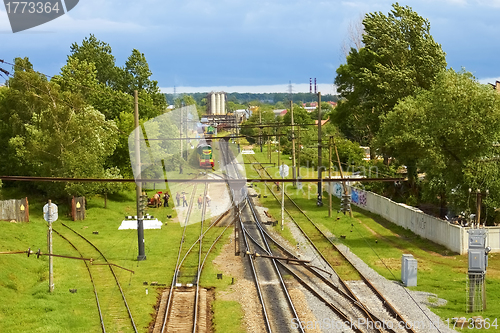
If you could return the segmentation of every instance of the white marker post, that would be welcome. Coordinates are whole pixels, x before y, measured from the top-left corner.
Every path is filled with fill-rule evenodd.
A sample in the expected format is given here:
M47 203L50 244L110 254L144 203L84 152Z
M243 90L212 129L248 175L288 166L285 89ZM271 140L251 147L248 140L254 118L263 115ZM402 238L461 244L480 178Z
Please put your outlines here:
M281 229L284 230L284 201L285 189L284 182L282 182L282 186L281 190L282 194L281 215ZM283 179L288 176L289 172L289 167L282 162L281 166L279 167L279 171L280 175L282 178Z
M49 223L48 236L48 241L49 263L49 292L53 292L54 288L53 277L53 269L52 246L52 223L58 219L58 206L50 202L52 201L48 199L48 203L43 207L43 211L44 219Z

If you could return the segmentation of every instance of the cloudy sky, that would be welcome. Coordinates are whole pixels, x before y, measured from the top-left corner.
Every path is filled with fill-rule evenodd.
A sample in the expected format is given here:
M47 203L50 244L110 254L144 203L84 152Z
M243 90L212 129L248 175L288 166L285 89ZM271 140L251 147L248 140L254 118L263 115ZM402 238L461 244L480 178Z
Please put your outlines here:
M346 38L349 24L358 21L364 13L381 11L386 14L390 11L392 1L380 0L371 1L295 0L124 0L118 1L80 0L77 6L67 14L50 22L23 32L12 33L5 7L0 7L0 59L11 62L16 57L29 57L36 70L51 75L57 74L66 61L72 43L79 43L91 33L111 46L117 65L123 66L134 47L145 54L155 79L164 92L173 93L175 85L177 93L216 90L247 92L287 92L290 81L294 92L308 92L310 78L317 78L319 89L323 94L334 93L333 83L337 67L346 60L341 45ZM431 33L447 54L448 66L458 70L462 67L471 72L482 82L493 82L500 77L500 0L411 0L398 2L402 5L408 5L431 22Z

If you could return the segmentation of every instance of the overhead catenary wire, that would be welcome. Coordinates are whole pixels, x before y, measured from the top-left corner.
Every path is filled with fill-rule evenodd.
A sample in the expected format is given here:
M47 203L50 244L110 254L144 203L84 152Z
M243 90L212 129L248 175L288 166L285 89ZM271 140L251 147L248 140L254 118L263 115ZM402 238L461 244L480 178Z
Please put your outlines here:
M98 91L95 89L77 82L75 85L80 88L83 88L96 93L103 94L115 99L119 99L128 103L132 106L134 105L134 101L132 96L123 92L124 96L117 95L104 91ZM164 112L166 110L162 110L143 103L139 103L139 107L140 106L156 111L160 112ZM51 79L55 77L38 71L33 70L33 72L46 77L46 78ZM0 59L0 63L4 63L10 65L15 71L15 64ZM15 75L6 72L8 76L13 77ZM130 99L125 96L129 96L133 99ZM5 71L1 67L0 69L1 71ZM22 80L25 82L27 81Z
M135 182L139 181L145 183L161 183L165 182L180 183L197 183L201 182L216 183L224 183L225 179L199 179L195 178L187 179L152 179L142 178L139 180L132 178L82 178L60 177L46 177L24 176L0 176L0 180L7 181L17 181L40 182ZM295 182L299 181L304 182L316 182L320 181L327 182L350 182L354 181L359 182L366 182L379 181L383 182L406 181L405 178L359 178L354 179L352 178L338 179L334 178L330 179L326 178L307 178L295 179L289 178L285 179L279 178L274 179L250 178L241 178L232 180L233 183L244 182L263 182L267 181L278 182Z

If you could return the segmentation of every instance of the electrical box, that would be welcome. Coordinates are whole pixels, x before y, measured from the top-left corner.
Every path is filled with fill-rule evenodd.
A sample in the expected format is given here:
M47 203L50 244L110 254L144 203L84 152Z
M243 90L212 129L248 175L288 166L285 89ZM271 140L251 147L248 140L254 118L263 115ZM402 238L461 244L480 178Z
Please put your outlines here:
M408 271L407 264L407 260L409 259L413 259L413 255L409 254L404 254L402 255L401 264L401 280L405 286L407 282L407 269Z
M469 249L468 258L468 271L470 272L477 273L481 273L486 271L487 259L487 254L485 254L485 252L484 248L476 249L471 248L473 249Z
M403 282L404 286L409 287L417 286L417 271L418 267L417 260L412 257L406 257L405 259L404 257L405 264L402 271L402 276L404 276L404 278Z
M479 248L484 249L486 244L486 230L484 229L470 229L469 231L468 229L469 237L469 248Z

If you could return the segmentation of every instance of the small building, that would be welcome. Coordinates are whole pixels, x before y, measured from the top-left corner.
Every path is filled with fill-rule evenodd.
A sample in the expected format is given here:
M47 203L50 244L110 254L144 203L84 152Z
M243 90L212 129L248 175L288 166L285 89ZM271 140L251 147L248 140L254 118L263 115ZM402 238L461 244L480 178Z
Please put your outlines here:
M498 90L496 91L500 93L500 81L497 80L495 83L496 84L491 84L490 82L490 85L494 88L492 89Z
M323 126L328 123L330 119L325 119L327 120L321 120L321 126ZM318 123L318 120L315 120L315 124L317 127Z
M287 109L276 109L278 110L273 110L273 112L276 118L278 116L283 116L287 113Z

